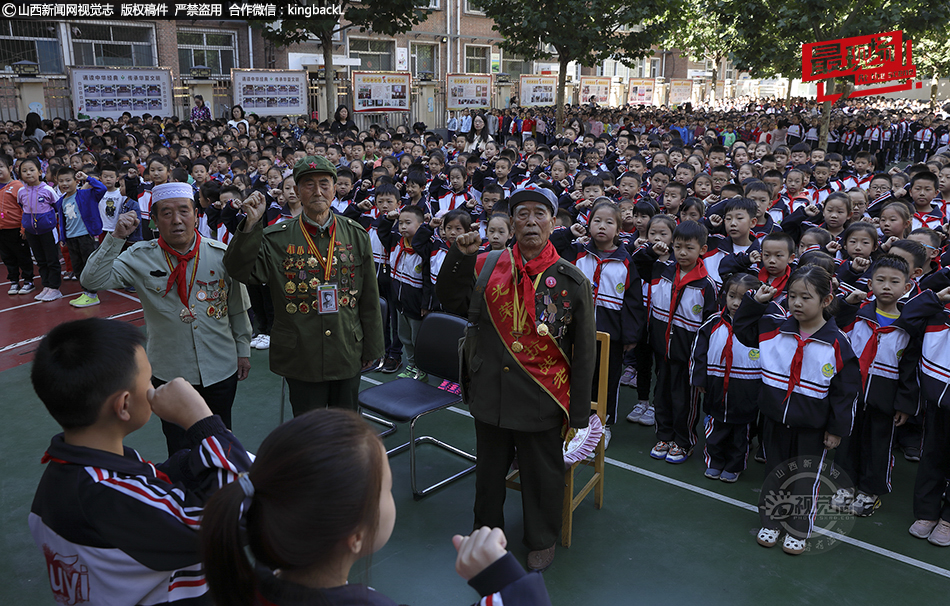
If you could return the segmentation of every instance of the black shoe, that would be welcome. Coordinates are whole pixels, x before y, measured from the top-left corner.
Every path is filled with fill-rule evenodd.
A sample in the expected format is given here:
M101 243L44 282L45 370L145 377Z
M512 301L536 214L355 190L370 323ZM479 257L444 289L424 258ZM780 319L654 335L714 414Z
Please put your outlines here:
M904 458L908 461L913 462L919 462L921 457L921 449L918 447L911 446L905 447L903 449Z
M386 374L390 374L394 373L398 371L402 365L400 358L391 358L387 357L384 361L381 370L382 373Z
M383 360L379 359L380 360L376 360L368 362L361 368L361 373L375 372L379 370L382 366Z

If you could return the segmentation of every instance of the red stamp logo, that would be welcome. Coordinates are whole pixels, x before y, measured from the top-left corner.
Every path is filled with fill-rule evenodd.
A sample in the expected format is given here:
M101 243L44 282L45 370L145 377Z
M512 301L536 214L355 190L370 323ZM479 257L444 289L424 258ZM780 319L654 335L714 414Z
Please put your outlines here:
M62 556L52 551L48 546L44 545L43 550L46 561L51 588L55 599L58 603L70 606L90 601L90 592L87 567L82 565L77 566L79 555L67 556Z
M888 32L807 44L803 44L802 69L802 81L807 82L842 77L853 77L855 85L872 85L895 81L904 81L900 84L870 88L852 92L850 96L855 97L907 90L913 88L917 70L912 58L912 40L903 40L903 31ZM818 82L817 101L837 101L842 94L825 95L825 82ZM916 88L922 88L922 82L916 82Z

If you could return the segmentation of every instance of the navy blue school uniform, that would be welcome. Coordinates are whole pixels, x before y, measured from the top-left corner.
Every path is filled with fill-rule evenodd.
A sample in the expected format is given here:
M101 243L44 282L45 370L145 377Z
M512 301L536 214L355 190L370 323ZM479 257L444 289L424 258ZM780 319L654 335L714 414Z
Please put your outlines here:
M644 246L636 254L651 259L653 263L650 285L649 338L657 358L657 384L654 397L657 440L674 444L690 452L697 442L695 427L698 420L698 391L690 386L688 370L693 340L703 322L718 311L716 289L701 261L682 279L678 265L674 259L660 263L652 249Z
M819 206L819 213L812 217L806 214L803 207L800 207L795 211L789 214L782 222L781 229L792 237L797 246L800 241L802 234L809 229L816 228L827 229L822 219L821 206Z
M430 280L428 259L421 256L412 246L413 242L409 242L393 230L394 221L384 218L380 223L377 233L383 246L389 250L389 266L391 270L393 297L398 311L413 320L421 320L425 302L424 289Z
M599 253L592 242L585 244L571 242L571 231L566 228L560 228L551 235L551 240L561 257L577 266L592 283L597 331L609 333L610 339L607 403L607 424L612 425L618 418L618 394L625 346L637 344L642 340L646 321L646 312L643 305L641 280L626 248L622 244L610 253ZM547 305L556 307L556 301L549 301ZM597 384L595 379L595 396Z
M428 224L422 224L418 229L412 241L412 247L420 256L426 259L429 269L429 279L423 287L423 308L432 311L437 311L441 309L436 293L436 285L439 273L449 247Z
M386 358L401 359L402 353L402 344L398 336L398 300L394 291L389 263L391 250L391 244L399 236L391 231L395 228L392 222L388 221L382 216L374 216L363 214L358 220L366 229L370 239L380 297L386 300L387 304L383 319L385 355ZM380 231L388 229L384 224L388 224L389 235L381 238ZM388 244L383 243L384 238Z
M862 382L862 389L854 420L854 428L850 437L842 440L840 453L835 459L834 466L844 472L844 477L853 484L849 485L839 478L838 488L854 488L868 495L888 494L891 490L891 471L894 461L892 451L896 429L893 419L897 411L913 416L919 413L920 391L917 376L921 348L919 330L922 323L921 304L912 300L907 303L898 303L900 316L887 326L882 324L874 301L857 306L841 301L842 308L835 320L848 337L859 360Z
M763 238L771 233L783 231L781 227L776 223L770 214L766 213L764 217L765 221L762 225L755 224L752 228L752 232L755 239L759 242L760 246Z
M850 260L842 260L838 266L836 273L839 285L839 292L845 296L856 290L860 290L867 293L870 293L870 283L873 264L865 271L861 273L855 271Z
M724 263L728 269L732 266L732 258L742 254L747 255L755 251L761 251L761 246L757 240L752 239L750 245L744 250L740 250L729 237L711 233L708 239L708 251L702 261L705 265L709 276L713 281L717 289L721 288L724 276L729 274L719 269Z
M749 446L749 425L756 420L761 379L758 349L745 346L733 335L732 320L727 311L723 310L709 318L698 331L693 346L689 369L691 386L704 390L703 406L706 417L705 428L706 442L704 453L707 468L738 474L746 469Z
M782 486L782 479L773 473L783 462L800 457L809 462L813 471L824 467L828 452L824 446L824 432L843 438L850 435L860 387L859 363L847 338L832 320L826 323L815 333L803 338L797 320L786 315L783 309L773 302L762 304L747 292L734 318L734 333L742 344L759 349L762 378L762 387L758 402L765 419L762 438L766 460L766 481L760 493L759 508L761 527L775 530L784 527L795 539L803 540L811 536L818 500L812 499L810 512L793 515L783 521L773 517L769 502L782 490L791 490L792 496L807 498L812 495L818 480L816 473L803 470L789 486Z

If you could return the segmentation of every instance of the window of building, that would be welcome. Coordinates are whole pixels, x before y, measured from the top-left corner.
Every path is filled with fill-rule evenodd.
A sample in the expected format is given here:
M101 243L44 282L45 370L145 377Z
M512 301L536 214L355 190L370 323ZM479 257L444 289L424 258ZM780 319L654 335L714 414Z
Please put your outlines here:
M114 25L80 22L72 25L72 38L75 64L79 66L109 66L122 67L155 66L156 60L153 50L156 46L153 27L140 27L125 25Z
M410 53L410 71L414 77L423 72L430 72L433 79L439 79L438 46L431 44L426 44L412 43Z
M649 72L649 78L655 78L660 76L661 66L661 59L657 58L650 59Z
M0 21L0 70L6 69L14 63L25 60L34 62L39 64L41 73L48 74L60 74L64 72L61 46L57 37L57 26L51 22L29 21Z
M466 45L465 50L465 73L489 73L489 67L490 47L486 46L474 46Z
M232 68L237 67L235 60L237 53L235 32L221 31L179 30L177 34L180 71L186 75L192 66L203 65L211 68L213 75L229 76Z
M360 59L360 70L379 71L391 71L393 67L394 41L388 40L350 39L349 44L350 55Z
M502 63L501 72L509 74L512 81L516 81L523 74L531 74L530 62L526 62L519 58L515 57L504 57Z
M465 12L470 13L481 15L485 15L484 14L477 0L465 0Z

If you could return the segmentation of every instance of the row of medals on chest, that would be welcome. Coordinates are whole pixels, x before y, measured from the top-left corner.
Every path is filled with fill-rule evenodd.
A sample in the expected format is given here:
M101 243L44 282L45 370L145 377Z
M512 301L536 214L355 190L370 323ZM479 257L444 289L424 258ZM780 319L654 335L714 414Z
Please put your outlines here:
M196 281L199 289L195 296L196 299L201 302L208 302L208 307L205 312L210 318L219 319L226 315L228 310L227 305L227 286L225 280L220 279L208 282ZM194 304L190 308L182 309L179 315L181 321L187 324L194 322L197 318Z
M338 277L341 293L338 300L339 307L356 307L358 290L354 288L354 268L351 266L336 267L345 263L356 264L357 257L352 251L352 244L346 244L344 249L331 259L330 281L326 281L325 270L315 255L305 256L305 247L301 246L288 245L287 252L291 255L284 259L283 266L285 275L288 279L283 288L286 295L307 298L311 294L315 297L320 286L333 283ZM292 314L299 312L305 314L316 310L315 306L316 302L308 299L299 303L290 302L286 303L286 312ZM336 249L344 245L339 242L335 242Z
M558 299L563 298L562 304L564 311L561 320L562 325L553 332L555 338L560 339L566 331L566 327L572 320L571 304L567 298L567 290L562 290L559 297L557 291L536 294L536 305L538 322L535 329L538 336L545 337L553 333L549 324L557 321ZM516 339L511 348L514 353L520 353L525 347L519 340L525 334L515 330L512 334Z

